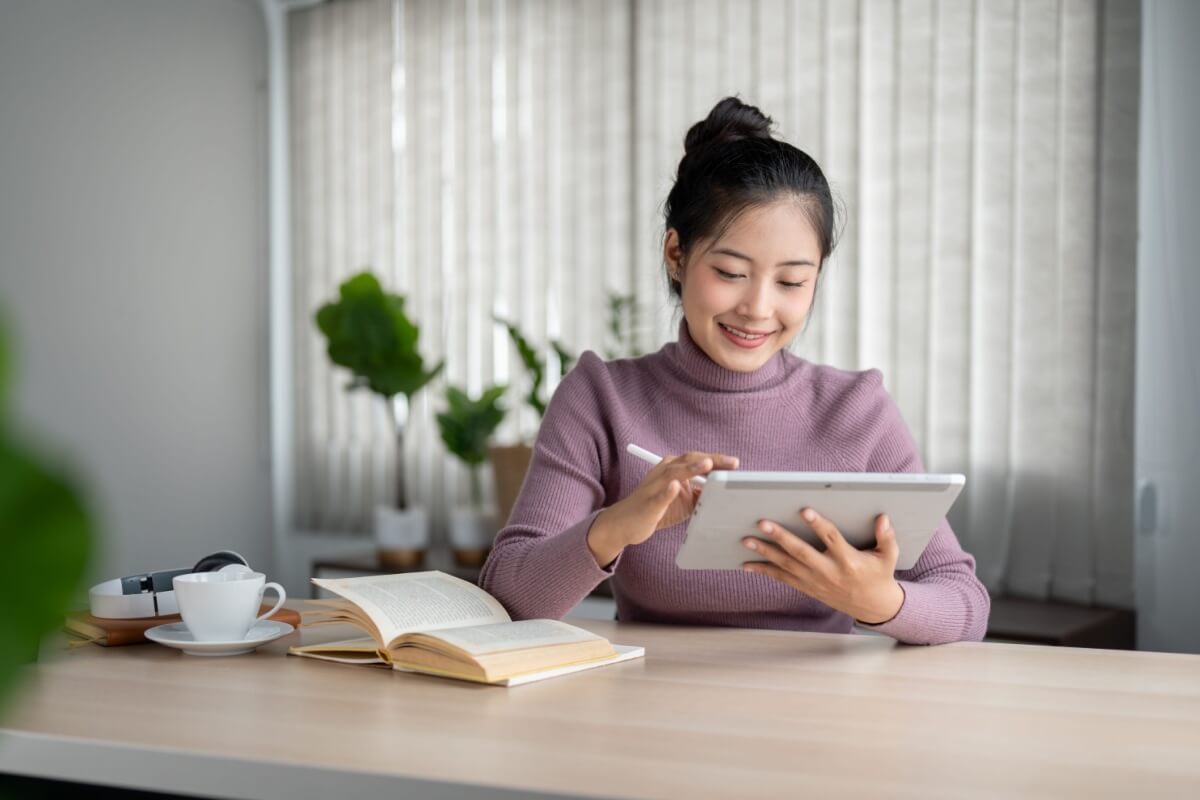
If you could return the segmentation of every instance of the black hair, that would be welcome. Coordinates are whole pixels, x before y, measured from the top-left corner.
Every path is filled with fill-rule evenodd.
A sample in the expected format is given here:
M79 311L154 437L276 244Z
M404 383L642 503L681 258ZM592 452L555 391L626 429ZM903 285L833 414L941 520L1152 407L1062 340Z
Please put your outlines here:
M675 228L685 259L697 242L706 239L717 240L739 215L750 208L791 197L805 210L817 236L821 251L819 269L836 245L834 198L824 174L814 159L794 146L771 136L772 119L736 97L726 97L716 104L705 119L692 125L685 136L685 153L678 166L675 182L664 205L665 230ZM680 282L668 276L670 293L678 298L681 294Z

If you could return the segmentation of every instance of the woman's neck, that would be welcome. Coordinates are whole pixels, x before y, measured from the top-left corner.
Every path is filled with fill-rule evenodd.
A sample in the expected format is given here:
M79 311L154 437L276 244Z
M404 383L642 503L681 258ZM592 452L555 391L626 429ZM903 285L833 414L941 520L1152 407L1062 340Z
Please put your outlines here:
M687 321L683 318L679 325L677 342L668 345L665 349L671 361L679 370L684 380L697 388L722 392L744 392L757 391L772 387L785 377L787 370L784 351L777 352L758 369L748 372L731 370L717 363L693 340L688 329Z

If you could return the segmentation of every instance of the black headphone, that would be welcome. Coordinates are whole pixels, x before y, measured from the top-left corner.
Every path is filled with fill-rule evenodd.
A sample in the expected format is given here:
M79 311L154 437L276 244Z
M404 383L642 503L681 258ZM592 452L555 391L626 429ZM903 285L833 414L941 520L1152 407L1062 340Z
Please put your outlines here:
M192 573L216 571L231 565L239 565L249 568L248 562L238 553L228 550L223 550L202 557L192 568L180 568L155 571L107 580L89 589L89 596L92 616L104 618L136 618L172 615L178 613L172 582L175 576Z

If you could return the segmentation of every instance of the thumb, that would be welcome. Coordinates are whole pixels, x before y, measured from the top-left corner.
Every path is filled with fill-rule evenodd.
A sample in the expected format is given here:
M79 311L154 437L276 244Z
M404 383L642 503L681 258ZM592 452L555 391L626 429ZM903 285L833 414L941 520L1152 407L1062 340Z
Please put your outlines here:
M899 549L895 536L895 532L889 517L885 513L877 516L876 525L876 537L877 541L876 550L894 563L898 559Z
M678 480L672 480L654 494L649 505L651 508L650 512L654 519L652 521L656 524L665 514L683 487Z

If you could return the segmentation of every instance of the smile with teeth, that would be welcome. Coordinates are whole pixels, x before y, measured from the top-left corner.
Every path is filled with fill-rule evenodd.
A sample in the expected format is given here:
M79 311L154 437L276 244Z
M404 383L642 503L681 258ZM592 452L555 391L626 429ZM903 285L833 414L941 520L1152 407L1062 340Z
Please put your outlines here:
M752 341L759 340L770 334L751 334L746 332L729 326L722 323L717 324L724 330L740 338Z

